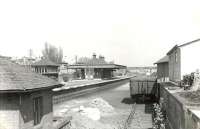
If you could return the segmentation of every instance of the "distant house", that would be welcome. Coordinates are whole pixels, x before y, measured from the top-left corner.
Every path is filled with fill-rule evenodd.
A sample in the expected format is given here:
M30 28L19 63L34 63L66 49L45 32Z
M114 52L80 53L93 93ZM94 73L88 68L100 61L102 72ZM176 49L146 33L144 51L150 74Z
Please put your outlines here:
M3 129L40 129L38 128L45 129L49 129L49 127L52 127L53 120L52 107L52 88L55 88L61 86L57 81L33 72L32 71L21 66L6 59L0 58L0 128Z
M97 78L104 79L108 79L113 77L113 71L115 71L117 69L126 69L126 66L116 64L112 63L108 63L106 62L104 57L103 56L99 56L99 58L96 57L96 54L93 54L92 58L81 58L77 63L68 66L68 69L74 69L80 72L78 72L81 79L92 79Z
M168 56L165 56L153 64L157 64L157 78L158 82L168 82L169 80L169 62L168 64L169 60Z
M175 45L167 54L169 57L169 80L175 82L180 82L183 78L184 75L189 74L192 72L194 72L198 69L200 69L200 39L198 39L181 45Z
M46 76L54 79L58 79L59 68L59 64L57 64L46 58L42 59L41 60L36 62L31 65L33 71L37 73L39 73Z
M31 66L31 63L32 65L35 61L36 63L36 59L31 57L23 57L21 58L13 60L18 64L25 66Z

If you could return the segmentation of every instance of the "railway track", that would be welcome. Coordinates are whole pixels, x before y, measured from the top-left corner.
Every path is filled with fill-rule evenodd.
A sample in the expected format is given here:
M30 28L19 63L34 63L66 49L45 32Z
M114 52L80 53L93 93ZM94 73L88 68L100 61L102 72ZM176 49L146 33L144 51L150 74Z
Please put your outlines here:
M135 102L132 106L131 111L126 121L125 120L124 129L130 129L131 123L134 117L136 109L136 104Z
M124 125L123 129L148 129L152 128L152 105L150 104L146 105L148 104L138 104L134 103L131 108L130 114L129 115L124 124Z

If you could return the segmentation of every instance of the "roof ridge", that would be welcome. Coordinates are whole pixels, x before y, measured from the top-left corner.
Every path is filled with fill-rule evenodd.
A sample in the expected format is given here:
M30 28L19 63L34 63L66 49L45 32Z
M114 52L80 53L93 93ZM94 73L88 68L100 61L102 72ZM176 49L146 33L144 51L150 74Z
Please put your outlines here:
M183 47L191 44L196 42L200 41L200 38L197 39L186 43L185 43L178 46L179 47Z
M48 58L44 58L32 64L33 66L42 65L56 66L59 66L59 64L54 62Z

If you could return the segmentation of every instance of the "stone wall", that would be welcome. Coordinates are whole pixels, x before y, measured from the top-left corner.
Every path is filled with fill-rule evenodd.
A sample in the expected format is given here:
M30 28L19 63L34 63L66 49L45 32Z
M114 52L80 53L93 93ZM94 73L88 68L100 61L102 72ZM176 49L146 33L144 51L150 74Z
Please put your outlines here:
M163 100L162 106L164 110L166 113L167 117L168 125L170 128L171 129L198 129L200 128L199 124L200 120L190 109L190 108L185 105L179 97L174 94L169 92L166 88L161 85L160 88L160 97L164 99Z

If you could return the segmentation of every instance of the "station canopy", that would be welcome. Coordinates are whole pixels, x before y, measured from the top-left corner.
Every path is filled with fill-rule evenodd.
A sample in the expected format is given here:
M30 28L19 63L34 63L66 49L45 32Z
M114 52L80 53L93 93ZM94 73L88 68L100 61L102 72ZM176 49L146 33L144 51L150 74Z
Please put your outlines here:
M72 65L69 65L68 68L71 69L78 69L93 68L102 68L117 69L124 69L127 67L122 65L111 63L109 63L104 60L104 58L91 58L93 59L88 58L84 57L86 58L80 58L78 62Z

